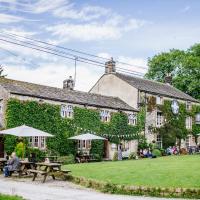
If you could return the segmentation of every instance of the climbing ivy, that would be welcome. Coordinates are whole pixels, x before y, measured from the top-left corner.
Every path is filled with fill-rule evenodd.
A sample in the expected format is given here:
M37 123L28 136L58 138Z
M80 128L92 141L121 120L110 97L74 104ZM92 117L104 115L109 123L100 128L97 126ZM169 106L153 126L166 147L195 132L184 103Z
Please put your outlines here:
M74 135L75 129L73 125L73 121L69 119L64 119L60 117L60 106L43 103L42 104L35 101L20 101L16 99L10 99L7 104L6 117L6 128L11 128L19 126L25 124L32 127L45 131L52 134L56 136L52 138L48 138L47 143L48 149L53 151L58 152L62 155L68 154L70 153L74 153L75 149L74 142L66 138L70 137L70 136ZM6 136L5 141L5 149L9 154L13 151L15 147L17 142L17 138L13 136Z
M105 123L101 122L98 110L75 107L74 110L74 115L73 119L62 118L60 114L60 105L55 105L33 101L22 101L15 99L10 99L7 104L6 117L6 128L11 128L19 126L25 124L32 127L48 132L56 136L52 138L48 138L47 143L48 148L53 152L57 152L61 155L74 154L76 150L76 145L74 141L67 139L71 136L86 132L94 132L99 135L104 136L106 135L108 139L112 142L118 143L120 139L128 140L135 139L140 131L144 129L144 108L138 115L138 126L132 126L128 125L128 119L126 114L121 112L112 113L110 123ZM9 153L13 151L16 145L16 137L10 136L6 136L5 141L5 150ZM98 149L103 149L103 144L98 145ZM98 151L94 150L95 154ZM93 143L91 147L94 147Z
M171 101L169 100L165 100L163 105L158 105L158 109L163 113L165 120L165 122L163 126L155 130L162 136L163 140L163 147L167 147L171 145L174 145L176 141L176 139L179 139L179 146L181 140L186 138L188 134L192 134L194 135L199 133L200 129L199 130L199 125L195 125L197 124L193 123L193 128L192 130L188 130L187 131L185 122L187 116L192 116L194 117L196 113L200 111L200 106L194 105L191 111L187 111L186 108L186 104L184 103L179 103L179 113L178 115L174 115L172 112L171 107Z
M194 121L192 128L192 132L195 137L196 141L199 133L200 135L200 124L196 124L195 121L196 114L200 113L200 105L193 105L192 107L192 111L193 123Z

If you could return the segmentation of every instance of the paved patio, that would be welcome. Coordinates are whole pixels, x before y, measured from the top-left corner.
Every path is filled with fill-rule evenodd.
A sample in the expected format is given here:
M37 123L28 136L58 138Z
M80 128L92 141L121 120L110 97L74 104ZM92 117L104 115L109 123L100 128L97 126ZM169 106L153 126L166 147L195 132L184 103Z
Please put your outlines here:
M23 196L25 199L30 200L66 200L122 200L160 200L158 199L166 200L163 198L141 197L128 196L118 195L105 194L89 189L78 186L68 182L56 180L57 181L53 181L49 178L46 183L43 184L39 181L32 182L30 178L5 178L1 176L0 177L0 193Z

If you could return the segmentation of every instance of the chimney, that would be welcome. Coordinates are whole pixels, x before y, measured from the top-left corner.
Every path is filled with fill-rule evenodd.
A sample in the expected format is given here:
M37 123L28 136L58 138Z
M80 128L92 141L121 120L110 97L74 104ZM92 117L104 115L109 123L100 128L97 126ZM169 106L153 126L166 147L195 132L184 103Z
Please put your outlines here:
M72 76L69 76L69 78L63 81L63 89L72 90L74 89L74 79L73 81Z
M114 61L112 57L111 58L111 59L105 63L105 72L106 74L116 72L116 67L115 66L116 62Z
M165 77L164 78L164 83L168 85L172 85L172 77L171 73L167 73Z

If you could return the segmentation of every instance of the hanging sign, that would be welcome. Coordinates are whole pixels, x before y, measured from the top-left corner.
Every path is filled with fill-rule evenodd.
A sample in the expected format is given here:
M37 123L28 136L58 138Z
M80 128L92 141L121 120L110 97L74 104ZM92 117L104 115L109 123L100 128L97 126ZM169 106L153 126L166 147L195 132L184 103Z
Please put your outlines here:
M176 115L179 113L179 105L177 100L173 100L171 105L172 113Z

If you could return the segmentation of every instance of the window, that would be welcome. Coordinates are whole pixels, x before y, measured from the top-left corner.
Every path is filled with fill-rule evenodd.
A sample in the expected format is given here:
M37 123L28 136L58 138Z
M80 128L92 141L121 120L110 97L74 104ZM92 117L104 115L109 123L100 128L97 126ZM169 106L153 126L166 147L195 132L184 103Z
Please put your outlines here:
M161 135L157 135L156 142L158 148L162 148L162 140Z
M44 149L45 147L45 137L40 137L40 148Z
M163 114L161 112L157 112L156 125L157 127L161 127L163 124Z
M83 140L82 143L82 148L86 148L86 140Z
M189 116L187 117L186 118L186 128L188 129L192 129L192 118L193 117Z
M91 141L89 140L78 140L78 149L90 149L91 147Z
M197 113L195 117L195 122L196 124L200 124L200 113Z
M64 118L72 118L73 116L73 106L71 105L62 105L61 108L61 116Z
M39 137L35 136L37 137L30 137L29 139L29 143L31 147L36 147L41 149L45 149L46 145L46 141L45 137Z
M33 136L34 147L39 147L39 140L38 136L34 137Z
M136 125L137 121L137 118L135 114L128 114L128 124L131 125Z
M157 96L156 99L156 104L158 105L162 105L163 103L163 97L159 96Z
M189 111L192 109L192 106L191 102L186 102L186 110Z
M101 110L103 111L100 111L100 115L101 121L105 122L109 122L110 120L110 111L105 110Z

